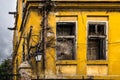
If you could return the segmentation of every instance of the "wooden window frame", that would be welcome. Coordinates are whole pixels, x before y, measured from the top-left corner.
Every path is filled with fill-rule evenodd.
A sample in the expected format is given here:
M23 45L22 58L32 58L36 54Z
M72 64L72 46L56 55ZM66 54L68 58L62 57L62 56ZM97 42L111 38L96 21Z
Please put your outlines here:
M71 60L76 60L76 55L77 47L76 49L77 44L75 43L77 43L76 39L77 31L77 21L57 21L56 24L56 45L57 43L57 38L66 38L67 40L67 38L70 39L74 39L75 48L74 46L75 51L74 55L74 59L70 59ZM59 23L59 22L63 23L61 22L66 23L64 22L69 23L74 23L75 25L75 32L74 37L72 36L60 36L58 37L57 34L57 23ZM56 52L56 60L60 60L57 58L57 49ZM65 59L61 59L60 62L62 60L66 61L64 60L69 60L67 59L63 60Z
M89 61L96 61L99 60L99 61L102 60L107 60L108 57L107 57L107 53L108 47L107 48L108 44L107 46L108 40L108 21L99 20L101 21L95 20L88 20L87 23L87 32L86 30L87 34L87 54L86 54L88 62ZM89 32L89 23L95 23L99 24L100 23L104 23L104 24L106 28L104 29L106 29L105 33L106 31L105 36L106 36L105 39L106 45L105 48L106 46L105 52L105 56L106 58L105 59L101 59L91 60L92 59L89 60L88 57L88 44L89 34L88 30ZM105 38L103 37L101 36L101 38ZM93 35L92 37L94 37Z

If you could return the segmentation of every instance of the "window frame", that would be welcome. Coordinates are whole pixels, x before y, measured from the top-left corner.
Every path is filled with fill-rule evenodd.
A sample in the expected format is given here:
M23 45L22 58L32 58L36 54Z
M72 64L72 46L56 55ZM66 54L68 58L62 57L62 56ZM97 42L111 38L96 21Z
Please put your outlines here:
M78 26L77 21L56 21L55 25L56 23L56 27L55 31L56 29L55 33L56 32L55 36L56 40L55 43L57 46L57 23L61 22L66 23L64 22L68 23L66 22L71 23L75 23L75 34L74 37L75 35L74 41L75 39L75 54L74 59L68 60L61 59L63 60L61 60L57 59L57 50L55 48L55 60L60 61L68 61L77 60L77 24ZM69 38L68 37L68 39L69 39Z
M106 20L87 20L87 24L86 35L86 41L87 45L86 46L86 57L87 61L107 61L108 59L108 21ZM88 33L89 29L89 23L105 23L105 28L106 26L105 30L106 28L106 34L105 32L106 38L105 37L106 41L106 47L105 45L106 48L106 52L105 50L106 54L106 58L104 59L96 60L98 59L94 60L88 60L87 55L88 57L88 39L89 31Z

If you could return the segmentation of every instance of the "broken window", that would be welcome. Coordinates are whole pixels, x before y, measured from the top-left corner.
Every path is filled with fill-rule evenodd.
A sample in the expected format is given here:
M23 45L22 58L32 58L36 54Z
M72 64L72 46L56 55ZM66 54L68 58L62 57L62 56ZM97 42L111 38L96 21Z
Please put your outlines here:
M87 58L89 60L105 60L106 58L106 23L104 22L89 22L88 25L88 43Z
M76 23L74 22L57 22L56 26L57 24L56 30L57 46L56 50L57 54L57 60L74 60L75 58L75 33Z

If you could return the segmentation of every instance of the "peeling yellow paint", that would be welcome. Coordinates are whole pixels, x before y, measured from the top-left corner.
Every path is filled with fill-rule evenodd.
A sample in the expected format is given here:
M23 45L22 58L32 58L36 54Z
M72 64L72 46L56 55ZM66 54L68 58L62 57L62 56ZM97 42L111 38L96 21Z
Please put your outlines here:
M57 74L68 75L76 75L76 65L57 65L56 68Z
M98 75L101 76L103 75L104 76L108 74L108 66L106 65L87 65L87 75L96 76Z
M45 66L45 70L42 69L42 60L37 64L33 55L29 60L27 58L28 56L26 44L27 43L25 40L25 50L26 60L28 60L30 64L32 68L32 79L36 79L37 75L40 79L48 78L49 79L53 78L56 79L89 79L92 74L92 79L114 79L119 80L120 78L120 69L119 71L120 65L120 54L119 56L120 50L120 26L119 28L120 22L120 12L118 11L114 11L114 8L118 9L120 4L118 2L117 4L113 3L110 4L106 3L100 4L96 2L103 1L103 2L106 0L102 0L96 1L95 5L92 1L91 4L86 3L82 3L82 6L80 0L75 0L79 2L77 3L75 2L67 4L67 2L65 3L57 3L56 8L60 8L58 10L54 10L54 8L48 16L48 26L49 26L51 30L47 32L52 32L52 38L55 38L54 39L52 45L52 47L48 47L46 50L46 54L45 59L46 57ZM17 74L17 66L16 61L18 58L18 67L23 62L22 60L23 56L22 47L24 41L29 33L30 29L30 26L33 26L32 31L32 35L30 39L30 43L29 45L35 46L37 43L41 41L41 37L40 32L42 29L41 23L43 18L42 18L40 10L41 6L41 4L37 3L32 3L28 2L33 0L25 0L25 4L29 4L29 5L26 9L26 13L25 18L22 18L22 2L23 1L19 0L18 7L18 21L16 25L16 29L18 29L14 31L14 51L16 55L14 55L13 64L14 62L14 68L13 73ZM87 60L87 28L88 30L87 24L88 20L101 21L107 21L108 23L108 30L107 34L108 38L107 43L107 59L105 60L95 60L91 61ZM56 22L58 22L59 21L67 21L65 22L72 21L76 21L76 46L76 59L74 60L57 60L56 53L56 26ZM48 34L47 39L48 42L50 38L51 40L51 38ZM34 49L30 52L33 54L36 49ZM72 9L73 10L66 9L66 7L66 6ZM86 6L90 9L82 10L82 9L86 8ZM103 8L104 7L109 9L98 10ZM113 8L113 11L109 11L110 8ZM92 8L97 8L94 10L89 10ZM19 31L21 27L23 27L23 30ZM24 25L25 26L21 26L22 24L22 20ZM30 8L34 6L37 9L32 8ZM14 80L18 79L15 76ZM61 10L60 7L61 9L62 8L66 10ZM19 35L16 37L17 33ZM26 22L25 24L25 20L26 18ZM120 0L116 0L116 1L118 1ZM115 1L115 0L111 0L114 1ZM17 47L15 46L18 45ZM38 72L38 76L37 73Z

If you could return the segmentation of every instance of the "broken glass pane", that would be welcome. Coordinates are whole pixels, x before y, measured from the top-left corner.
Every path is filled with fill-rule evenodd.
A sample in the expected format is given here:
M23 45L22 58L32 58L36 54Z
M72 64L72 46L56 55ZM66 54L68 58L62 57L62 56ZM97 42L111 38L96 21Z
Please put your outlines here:
M60 60L70 60L74 59L74 53L75 55L74 46L74 40L72 39L58 39L57 42L57 49L56 47L57 53L57 59Z

